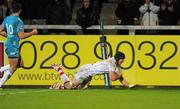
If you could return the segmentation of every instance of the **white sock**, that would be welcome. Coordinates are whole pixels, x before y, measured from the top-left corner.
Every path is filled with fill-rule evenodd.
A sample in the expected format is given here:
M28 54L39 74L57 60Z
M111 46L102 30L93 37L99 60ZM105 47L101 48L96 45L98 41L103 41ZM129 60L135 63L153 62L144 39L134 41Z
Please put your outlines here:
M11 76L13 74L9 71L11 70L6 70L5 69L4 74L0 81L0 86L1 88L3 84L8 80L9 76Z
M66 74L61 74L60 76L63 83L68 82L66 81L70 81L68 77L67 78Z
M70 81L68 77L66 75L62 70L61 68L58 72L58 73L60 76L63 83L68 82L66 81Z
M10 69L10 65L9 64L0 68L0 72L2 72L6 70L9 70Z

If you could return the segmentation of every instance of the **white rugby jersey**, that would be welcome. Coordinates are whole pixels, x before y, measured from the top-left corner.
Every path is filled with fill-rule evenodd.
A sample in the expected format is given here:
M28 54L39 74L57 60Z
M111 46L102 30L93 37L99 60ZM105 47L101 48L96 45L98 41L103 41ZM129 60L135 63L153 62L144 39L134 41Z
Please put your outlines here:
M100 61L93 64L92 65L89 70L89 73L90 71L91 75L102 74L105 72L109 73L111 71L112 72L119 73L119 69L120 70L117 66L116 63L116 61L113 56L112 58L110 58L106 60Z
M101 61L97 62L93 64L88 64L84 65L81 67L79 69L75 75L74 76L77 80L81 81L86 78L90 76L93 76L99 74L109 73L110 71L115 73L119 74L120 67L118 67L116 66L116 62L114 58L114 57Z

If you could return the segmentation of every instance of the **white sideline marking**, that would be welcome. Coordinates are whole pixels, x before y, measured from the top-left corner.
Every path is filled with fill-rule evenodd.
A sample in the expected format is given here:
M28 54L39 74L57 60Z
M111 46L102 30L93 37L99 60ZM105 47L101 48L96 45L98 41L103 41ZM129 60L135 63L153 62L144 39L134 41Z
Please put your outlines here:
M11 95L22 94L33 93L44 92L51 91L49 90L38 90L36 91L25 91L15 92L1 93L0 91L0 96L7 95Z

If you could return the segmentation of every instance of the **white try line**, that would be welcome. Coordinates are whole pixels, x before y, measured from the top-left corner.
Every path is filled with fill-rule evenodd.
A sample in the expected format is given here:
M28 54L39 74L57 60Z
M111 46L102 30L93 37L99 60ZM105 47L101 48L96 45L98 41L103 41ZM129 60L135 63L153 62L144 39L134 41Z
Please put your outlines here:
M1 93L1 90L0 92L0 96L9 95L23 94L33 93L46 92L51 91L49 90L37 90L35 91L27 91L13 92Z

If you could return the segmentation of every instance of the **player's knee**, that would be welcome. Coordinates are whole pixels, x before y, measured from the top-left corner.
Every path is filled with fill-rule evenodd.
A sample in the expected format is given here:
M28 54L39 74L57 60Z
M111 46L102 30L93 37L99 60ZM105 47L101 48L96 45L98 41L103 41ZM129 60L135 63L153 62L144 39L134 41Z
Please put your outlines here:
M17 69L17 67L15 66L11 66L12 73L13 71L14 73Z
M65 83L64 84L65 89L72 89L72 84L69 80L69 82Z

